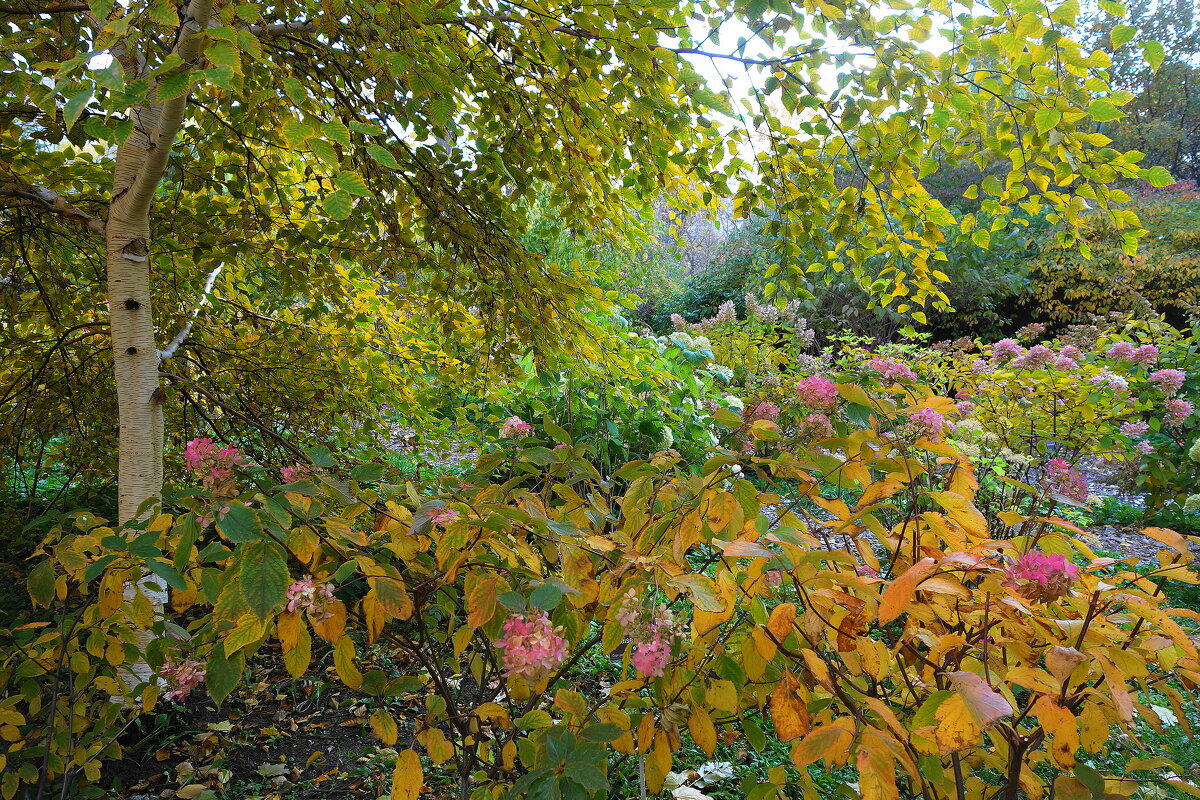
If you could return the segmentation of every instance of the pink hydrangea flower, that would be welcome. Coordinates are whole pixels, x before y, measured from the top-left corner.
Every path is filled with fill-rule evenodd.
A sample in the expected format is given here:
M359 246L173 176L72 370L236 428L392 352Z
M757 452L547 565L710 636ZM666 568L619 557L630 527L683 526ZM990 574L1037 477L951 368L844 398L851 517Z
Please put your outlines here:
M1060 355L1064 357L1069 358L1077 362L1083 360L1084 354L1080 348L1074 345L1069 344L1063 346L1060 351Z
M909 416L910 421L914 424L920 435L926 437L935 442L940 440L944 432L946 424L945 416L931 408L922 408Z
M1194 405L1189 401L1178 398L1169 398L1165 403L1166 412L1163 418L1163 424L1169 427L1179 427L1192 415L1195 409Z
M1062 354L1058 354L1049 364L1053 369L1064 372L1069 372L1076 369L1080 366L1076 360Z
M286 598L286 609L290 612L308 611L318 617L326 617L325 603L327 599L333 597L333 587L329 584L317 581L311 575L306 575L302 579L291 584L287 591Z
M206 679L206 671L202 662L188 659L177 665L173 660L169 659L163 664L159 674L167 683L170 688L164 695L166 699L178 702L186 698L192 689L201 684Z
M1137 350L1134 345L1128 342L1117 342L1110 346L1105 355L1110 358L1133 361L1137 359Z
M821 412L813 412L803 418L798 425L797 435L803 441L811 442L825 440L834 436L834 427L828 416Z
M967 400L962 400L956 403L956 409L960 415L966 417L973 413L977 407L975 403Z
M1052 602L1068 594L1078 573L1078 567L1070 563L1064 555L1032 551L1023 555L1006 572L1005 583L1019 595L1027 599L1042 602Z
M866 577L878 577L879 573L878 570L866 564L861 564L856 567L856 571L858 575Z
M1032 347L1027 351L1017 356L1008 365L1013 368L1036 370L1044 367L1054 359L1056 354L1047 346L1039 344Z
M769 570L763 573L763 576L768 586L775 587L782 585L784 578L784 574L782 570L774 569L776 570Z
M1138 363L1149 365L1155 364L1160 356L1160 352L1158 347L1152 344L1146 344L1140 346L1136 349L1132 360Z
M630 661L637 670L647 677L661 677L671 657L671 644L674 637L674 621L671 612L665 605L649 606L640 599L634 589L629 589L615 615L616 621L624 627L627 637L635 641Z
M500 428L499 436L504 439L511 438L517 438L531 435L534 430L533 426L527 423L517 416L512 416L504 420Z
M780 408L776 405L767 401L763 401L755 405L747 412L746 417L747 421L764 420L773 421L777 420L780 414Z
M545 610L510 616L504 623L502 636L496 643L496 647L502 650L502 662L506 676L521 678L531 683L537 683L566 661L568 646L566 639L561 636L563 628L554 626Z
M1119 429L1121 433L1131 438L1136 439L1146 434L1149 429L1148 423L1141 421L1124 422Z
M906 365L890 359L876 357L867 362L866 367L887 379L895 381L917 381L918 377L914 371Z
M822 376L811 376L800 381L796 387L796 393L799 401L812 410L829 412L835 409L838 398L838 391L834 382Z
M656 633L654 637L648 640L637 644L631 656L631 662L636 669L648 678L655 678L663 675L671 656L671 647L665 636L661 636Z
M211 438L194 438L186 446L183 455L187 468L200 478L203 485L211 491L226 494L232 491L230 483L234 468L243 463L244 458L238 448L231 446L219 448Z
M1168 395L1177 393L1186 380L1187 376L1185 372L1175 369L1161 369L1149 374L1148 379L1151 383L1155 384Z
M444 528L454 522L460 515L458 511L447 507L443 507L429 515L430 524L437 527Z
M995 343L992 348L991 360L995 363L999 363L1019 356L1024 353L1024 348L1017 340L1010 338L1005 338Z
M1144 455L1148 455L1154 452L1154 444L1148 440L1140 440L1136 446L1138 451Z
M1089 485L1085 476L1063 459L1057 458L1048 461L1044 467L1043 483L1049 490L1069 499L1082 503L1087 501Z

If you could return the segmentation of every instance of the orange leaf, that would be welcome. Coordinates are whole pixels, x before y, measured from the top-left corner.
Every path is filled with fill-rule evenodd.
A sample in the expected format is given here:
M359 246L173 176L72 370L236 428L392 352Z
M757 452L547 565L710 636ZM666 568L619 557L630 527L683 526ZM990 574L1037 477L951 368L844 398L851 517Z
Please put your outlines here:
M918 585L935 570L937 565L933 558L926 557L916 563L889 584L882 594L879 610L879 621L884 624L888 623L899 617L911 600Z
M1069 709L1059 705L1049 696L1041 695L1034 704L1032 710L1043 727L1051 737L1050 753L1055 765L1064 770L1072 769L1076 763L1075 753L1080 745L1078 726L1075 716Z
M481 628L492 620L495 615L498 582L498 578L493 575L478 581L472 588L467 597L467 606L468 612L467 623L470 628Z
M810 719L806 704L797 694L797 690L801 688L800 680L788 670L783 675L771 696L769 703L772 721L779 739L786 742L806 734L810 728Z
M794 621L796 617L796 606L792 603L783 603L773 609L766 627L776 640L782 642L792 632Z
M848 758L853 737L853 723L849 717L844 717L831 724L815 728L793 747L791 758L797 769L802 769L810 764L822 759L831 767L845 763Z

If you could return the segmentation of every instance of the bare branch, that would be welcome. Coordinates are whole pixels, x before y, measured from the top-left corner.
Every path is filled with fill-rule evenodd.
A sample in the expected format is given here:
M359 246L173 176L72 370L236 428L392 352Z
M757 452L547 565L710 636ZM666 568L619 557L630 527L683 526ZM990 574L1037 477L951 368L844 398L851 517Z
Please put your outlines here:
M0 14L4 15L21 16L47 15L56 14L86 12L90 10L89 6L85 4L79 5L66 5L52 4L45 6L15 7L11 6L0 6Z
M19 187L0 187L0 196L8 196L15 197L35 203L48 211L56 214L76 223L85 230L101 235L105 233L105 222L91 215L69 202L60 195L44 187L33 185Z
M207 277L200 300L193 310L189 319L168 345L166 349L158 351L160 361L171 358L188 337L196 321L205 305L207 305L211 292L216 280L223 269L224 264L219 264Z

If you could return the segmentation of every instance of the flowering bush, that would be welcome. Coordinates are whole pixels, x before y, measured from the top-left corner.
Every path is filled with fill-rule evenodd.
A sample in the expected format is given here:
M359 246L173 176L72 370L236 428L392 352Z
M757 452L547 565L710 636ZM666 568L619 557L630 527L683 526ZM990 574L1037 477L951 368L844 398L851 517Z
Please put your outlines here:
M68 659L97 689L154 704L164 688L155 679L131 690L115 678L111 662L145 658L175 696L200 679L218 704L236 687L248 657L275 641L291 674L305 674L322 642L332 651L335 674L349 686L381 699L425 685L430 692L405 743L386 704L371 713L371 726L386 744L398 746L397 792L413 792L423 778L417 747L435 769L449 768L469 796L612 796L612 758L642 756L650 792L661 788L686 737L710 755L725 732L763 750L769 735L789 744L791 754L753 796L767 798L790 786L813 793L814 770L853 767L860 798L1042 795L1077 796L1102 776L1078 766L1082 755L1103 751L1112 726L1131 730L1137 719L1156 720L1143 694L1152 689L1184 718L1182 692L1200 685L1194 614L1167 606L1160 588L1168 579L1196 583L1186 538L1167 530L1146 531L1165 546L1149 573L1090 551L1073 525L1035 501L1045 490L1030 484L1014 487L1024 499L988 516L980 507L977 467L949 438L933 438L929 409L956 425L956 402L900 380L886 385L841 382L829 437L804 443L790 429L807 408L782 409L777 420L717 412L725 441L755 441L755 453L719 447L697 468L667 451L618 469L619 493L569 446L553 450L537 445L502 452L513 466L501 483L490 466L447 495L422 497L375 483L378 471L358 469L346 495L325 481L255 486L255 475L234 476L235 497L180 494L131 541L94 520L58 536L34 583L39 604L71 600L103 633ZM34 662L7 655L0 686L46 675L61 659L62 637L46 634ZM147 569L173 587L172 612L194 621L182 629L124 588ZM36 741L44 680L35 694L4 689L18 740ZM619 657L621 674L603 693L588 693L578 673L582 660L597 652ZM360 665L360 641L394 650L414 672L397 678ZM1183 787L1180 766L1163 764L1139 780ZM161 634L143 655L133 644L138 626ZM6 797L31 773L20 766L4 775ZM31 763L18 748L9 764Z

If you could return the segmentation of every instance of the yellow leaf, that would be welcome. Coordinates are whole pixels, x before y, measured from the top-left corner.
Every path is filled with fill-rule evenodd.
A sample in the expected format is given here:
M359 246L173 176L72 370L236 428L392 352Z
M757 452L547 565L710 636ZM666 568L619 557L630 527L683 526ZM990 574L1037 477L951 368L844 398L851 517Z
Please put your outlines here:
M892 755L884 735L874 731L868 731L858 745L856 761L859 773L859 793L862 800L898 800L899 796L895 778L896 774Z
M1078 726L1075 716L1069 709L1059 705L1049 695L1041 695L1031 709L1051 738L1050 754L1055 764L1060 768L1066 770L1073 769L1076 763L1075 753L1080 744Z
M334 666L339 677L350 689L356 689L360 687L362 682L362 675L355 663L355 648L353 642L349 636L342 636L337 642L334 649Z
M418 733L416 738L425 748L431 760L436 764L442 764L454 756L454 746L439 728L431 727L425 729Z
M766 626L767 630L773 635L775 640L782 642L792 632L794 621L796 617L796 606L792 603L782 603L773 610Z
M423 773L418 754L414 750L409 749L400 753L397 759L393 776L390 800L417 800L423 784Z
M377 736L388 746L394 745L398 737L398 732L397 725L392 715L382 709L377 709L372 714L370 718L370 725Z
M470 628L481 628L492 620L495 614L498 580L496 576L490 575L474 584L467 597L467 606L468 612L467 623Z
M800 682L792 672L785 671L770 698L769 704L771 717L778 739L785 742L804 735L810 730L810 719L806 703L797 693L801 686Z
M707 755L713 756L717 741L717 734L715 726L707 711L701 707L697 706L693 710L688 720L688 729L694 741Z

